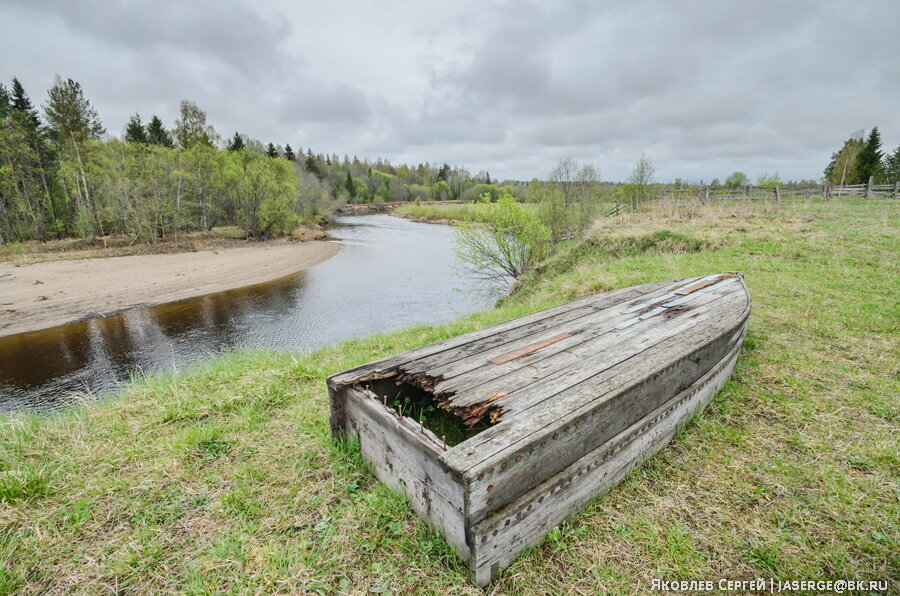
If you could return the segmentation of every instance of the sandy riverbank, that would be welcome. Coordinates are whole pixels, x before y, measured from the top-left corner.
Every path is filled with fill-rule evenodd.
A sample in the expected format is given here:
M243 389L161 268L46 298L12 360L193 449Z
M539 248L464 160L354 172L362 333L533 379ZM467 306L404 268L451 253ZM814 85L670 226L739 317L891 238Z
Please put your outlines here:
M18 266L8 262L0 262L0 336L47 328L67 323L116 313L134 308L154 305L273 280L305 269L334 255L340 249L336 243L313 241L299 243L280 241L252 246L174 254L162 254L54 261Z

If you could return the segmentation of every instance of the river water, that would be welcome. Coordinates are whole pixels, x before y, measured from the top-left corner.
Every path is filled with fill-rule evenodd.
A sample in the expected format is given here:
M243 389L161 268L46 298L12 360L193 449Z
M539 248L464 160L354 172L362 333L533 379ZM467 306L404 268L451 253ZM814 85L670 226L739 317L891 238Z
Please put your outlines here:
M329 234L343 249L335 256L303 272L271 282L132 311L118 315L0 338L0 411L52 409L76 399L96 399L111 392L134 373L179 369L236 348L265 348L286 351L308 351L344 340L419 324L444 322L490 307L492 300L480 292L476 281L457 275L452 247L453 231L449 226L417 223L387 215L337 217Z

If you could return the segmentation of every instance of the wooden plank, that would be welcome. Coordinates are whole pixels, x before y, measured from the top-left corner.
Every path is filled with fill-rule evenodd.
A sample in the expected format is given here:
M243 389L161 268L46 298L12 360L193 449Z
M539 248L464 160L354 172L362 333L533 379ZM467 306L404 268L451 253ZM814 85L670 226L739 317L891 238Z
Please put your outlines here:
M724 384L730 375L740 349L740 340L731 352L716 366L669 402L658 408L605 444L592 451L510 503L500 514L488 517L470 529L473 554L470 565L474 582L483 586L495 579L498 571L508 567L519 553L540 543L551 529L583 508L590 500L614 487L633 469L668 445L679 429L702 411Z
M471 375L481 371L488 377L496 376L498 372L497 368L486 366L490 360L505 353L551 337L563 331L573 335L572 339L559 344L552 349L544 350L542 354L551 355L560 350L588 340L594 335L593 330L604 327L605 322L620 317L616 302L577 319L555 326L537 328L537 332L526 335L505 333L496 337L494 347L451 362L443 362L439 360L428 360L435 365L427 368L424 361L402 366L405 372L425 374L440 381L435 388L436 393L449 392L451 386L465 387L472 381ZM662 295L667 293L667 288L661 288L649 295ZM645 296L631 298L635 302L643 300ZM466 375L466 380L460 379L460 375Z
M535 352L540 349L564 339L572 337L570 333L562 333L554 336L507 353L489 360L493 364L499 365L522 357Z
M400 364L451 350L499 333L508 331L578 308L603 300L615 301L625 295L651 291L657 287L671 282L658 282L632 288L625 288L598 295L593 295L567 303L532 313L451 338L358 366L331 376L327 380L328 386L337 387L349 383L353 383L372 378L383 378L391 373Z
M571 312L518 327L513 330L499 332L452 350L422 358L418 358L403 365L404 372L415 374L426 373L435 377L450 378L476 365L480 366L488 359L526 344L549 336L540 333L553 334L558 333L557 328L562 325L572 328L597 316L604 316L604 312L610 305L634 299L659 290L655 289L650 292L642 292L638 286L635 291L612 296L605 294L594 296L595 300L582 308Z
M645 332L654 327L666 323L665 318L647 322L624 331L617 326L613 328L599 327L582 331L538 353L535 357L499 366L487 365L441 381L435 385L434 390L436 395L455 394L450 398L454 405L463 407L482 401L484 397L490 396L500 392L508 393L524 385L521 378L527 378L530 382L530 373L536 370L533 365L547 358L551 358L564 351L570 351L576 354L578 359L585 355L607 348L618 342ZM558 369L570 359L561 358L553 360L561 366L540 366L540 374L545 376ZM711 301L716 297L699 292L689 296L689 300L695 300L699 306ZM452 366L427 371L428 375L446 377L454 371ZM590 348L580 349L588 343ZM527 367L532 367L524 372L519 372ZM491 388L481 387L485 384L489 384ZM612 312L607 320L616 313ZM639 318L634 322L641 322Z
M533 368L525 367L501 378L496 377L481 384L460 391L450 399L454 406L465 407L478 403L488 396L503 392L508 394L494 405L504 410L503 420L507 421L517 413L573 385L600 374L612 367L629 360L649 347L694 327L697 319L720 312L725 313L731 306L731 302L727 301L708 307L709 311L690 311L681 313L670 319L661 318L646 321L629 329L612 331L601 335L593 341L582 343L566 350L579 359L575 367L568 365L553 369L543 368L539 371ZM704 303L727 299L714 295L697 295L696 300Z
M448 543L464 560L470 557L470 548L466 541L464 509L465 498L463 485L447 470L442 467L435 451L428 448L427 443L420 441L416 434L389 412L379 402L350 387L346 387L346 433L359 438L361 456L369 462L376 477L390 487L403 492L418 515L443 532Z
M560 400L552 422L541 412L534 412L535 424L529 435L502 449L494 449L492 456L463 473L469 484L468 516L471 521L478 521L517 497L535 483L541 481L605 442L688 386L728 353L743 331L742 325L731 334L719 337L681 357L667 361L663 367L646 371L642 378L632 380L612 391L603 392L588 384L565 395L569 400ZM530 418L509 429L517 432ZM588 402L584 397L595 398Z
M505 415L498 424L453 448L442 456L449 465L460 470L469 470L485 461L486 456L507 448L517 442L530 437L565 414L593 401L607 392L622 387L623 383L635 381L637 376L647 374L647 370L626 361L617 363L618 368L603 371L601 356L568 373L568 379L552 378L548 377L530 385L517 396L515 391L505 397L509 409L518 408L512 415ZM640 352L634 352L631 357L663 367L673 352L683 356L690 345L702 346L744 322L749 311L749 300L742 309L739 302L734 305L723 304L724 309L703 319L705 325L686 336L677 333L680 329L676 328L674 334ZM524 418L521 423L511 424L518 417ZM536 408L544 402L547 407Z

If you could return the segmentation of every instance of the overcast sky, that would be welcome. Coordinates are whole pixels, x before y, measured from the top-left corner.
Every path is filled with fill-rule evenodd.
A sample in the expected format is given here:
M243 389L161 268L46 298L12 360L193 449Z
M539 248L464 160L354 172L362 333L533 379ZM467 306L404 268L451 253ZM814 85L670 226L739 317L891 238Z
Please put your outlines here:
M144 0L121 2L94 0L0 0L0 78L19 77L36 104L42 104L56 74L80 81L111 135L120 136L130 114L159 115L171 127L182 98L197 102L223 137L238 131L262 140L330 153L389 158L393 163L446 162L503 178L543 177L563 155L597 165L604 180L624 180L642 151L653 160L660 182L679 178L708 181L740 169L754 178L761 172L779 172L783 179L818 178L833 151L854 131L878 126L888 149L900 144L900 1L644 2L490 2L483 0L384 2L365 0L343 2Z

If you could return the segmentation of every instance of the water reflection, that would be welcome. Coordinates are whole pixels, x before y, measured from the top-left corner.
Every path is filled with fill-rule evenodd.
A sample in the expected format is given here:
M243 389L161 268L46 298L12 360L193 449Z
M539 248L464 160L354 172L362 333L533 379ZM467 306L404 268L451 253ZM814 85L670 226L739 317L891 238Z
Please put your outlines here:
M443 322L490 305L473 281L453 276L452 228L416 223L384 215L341 217L330 234L344 246L339 254L307 271L275 281L36 332L0 338L0 409L10 411L24 407L46 409L71 400L78 391L100 396L137 371L180 368L234 347L259 347L286 350L309 350L346 339L415 324Z

